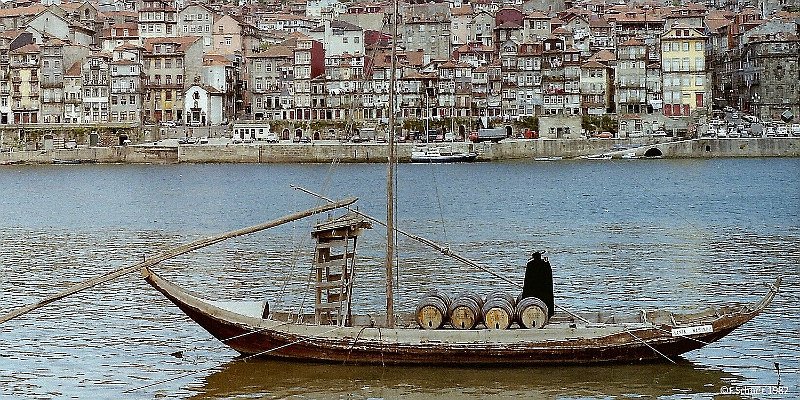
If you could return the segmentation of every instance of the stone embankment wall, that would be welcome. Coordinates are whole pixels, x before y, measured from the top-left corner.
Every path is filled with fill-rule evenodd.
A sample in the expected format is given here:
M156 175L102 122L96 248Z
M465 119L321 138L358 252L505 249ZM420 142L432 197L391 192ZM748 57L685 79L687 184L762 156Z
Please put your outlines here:
M388 149L385 144L373 143L358 144L330 142L317 142L309 144L252 144L157 146L131 146L97 147L41 151L17 151L0 153L0 164L25 163L51 163L55 160L78 160L82 162L117 163L328 163L334 160L347 163L358 162L384 163L388 157ZM455 151L475 151L482 162L557 156L571 158L587 155L611 153L618 157L625 153L633 153L638 156L644 156L646 152L656 149L666 158L760 157L800 157L800 137L784 138L700 139L639 145L636 149L616 150L621 146L631 146L627 140L594 139L554 140L545 139L533 140L505 140L499 143L447 143ZM398 159L402 162L409 161L414 144L402 143L397 146Z
M0 164L29 163L49 164L55 161L78 161L88 163L150 163L161 164L178 162L177 153L175 147L161 147L151 146L147 147L129 146L115 146L111 147L81 147L73 149L64 149L29 151L16 151L0 153Z

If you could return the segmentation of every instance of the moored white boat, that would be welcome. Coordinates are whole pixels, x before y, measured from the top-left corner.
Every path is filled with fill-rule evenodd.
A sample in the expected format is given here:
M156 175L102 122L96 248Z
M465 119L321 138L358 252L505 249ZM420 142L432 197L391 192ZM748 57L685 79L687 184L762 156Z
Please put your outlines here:
M411 158L411 162L418 163L441 163L464 162L472 162L477 158L477 154L472 152L464 153L465 152L454 151L450 145L442 145L440 146L430 146L418 147L412 150Z

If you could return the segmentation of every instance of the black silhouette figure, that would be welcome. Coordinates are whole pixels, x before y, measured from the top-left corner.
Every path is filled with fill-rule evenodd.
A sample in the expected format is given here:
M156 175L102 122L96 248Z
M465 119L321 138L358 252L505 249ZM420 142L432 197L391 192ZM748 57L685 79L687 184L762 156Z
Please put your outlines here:
M532 297L540 298L548 307L548 317L552 317L554 313L554 303L553 284L552 269L548 259L542 257L543 252L533 252L532 259L528 261L526 268L523 290L521 298Z

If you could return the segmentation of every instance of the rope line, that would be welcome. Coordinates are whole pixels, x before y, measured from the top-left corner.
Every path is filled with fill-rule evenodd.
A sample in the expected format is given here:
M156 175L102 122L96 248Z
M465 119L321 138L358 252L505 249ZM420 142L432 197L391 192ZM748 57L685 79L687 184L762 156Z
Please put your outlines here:
M664 358L670 362L674 364L676 364L676 362L658 350L642 339L633 334L630 330L626 329L624 331L633 337L637 340L651 349L656 353Z

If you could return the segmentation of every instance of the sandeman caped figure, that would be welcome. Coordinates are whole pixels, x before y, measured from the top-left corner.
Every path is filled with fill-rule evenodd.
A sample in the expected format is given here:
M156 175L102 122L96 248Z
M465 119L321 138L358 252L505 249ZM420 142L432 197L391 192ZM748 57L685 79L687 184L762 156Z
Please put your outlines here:
M522 295L521 298L532 297L538 298L546 304L549 310L548 317L552 317L554 313L554 303L553 284L552 269L548 259L542 257L543 252L534 252L531 259L527 263Z

